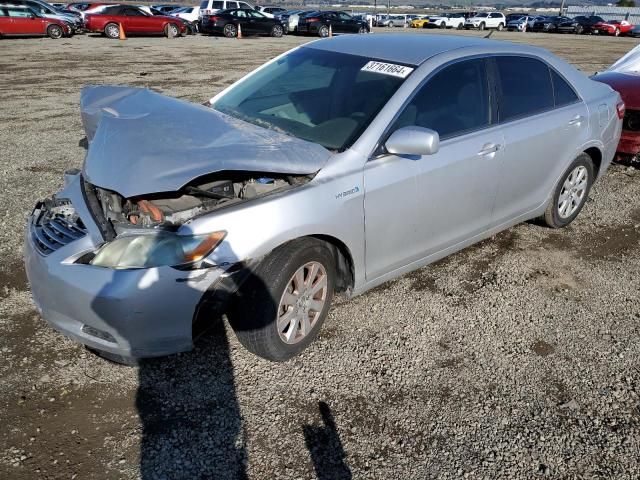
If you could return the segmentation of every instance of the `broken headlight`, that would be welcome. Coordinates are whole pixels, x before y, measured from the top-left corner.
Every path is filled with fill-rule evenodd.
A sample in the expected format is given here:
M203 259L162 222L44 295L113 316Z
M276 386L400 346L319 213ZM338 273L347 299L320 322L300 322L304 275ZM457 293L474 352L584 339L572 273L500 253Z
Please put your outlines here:
M90 264L97 266L119 269L134 268L150 268L162 266L179 266L197 263L202 260L214 250L226 236L226 231L220 231L209 234L201 235L178 235L166 232L154 234L136 235L119 237L99 249Z

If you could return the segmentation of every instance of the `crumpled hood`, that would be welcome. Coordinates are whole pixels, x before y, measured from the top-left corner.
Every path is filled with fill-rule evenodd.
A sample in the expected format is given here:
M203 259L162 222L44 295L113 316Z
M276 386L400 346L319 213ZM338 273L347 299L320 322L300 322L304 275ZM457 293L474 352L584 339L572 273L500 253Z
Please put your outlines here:
M147 89L121 86L88 86L83 88L81 95L81 114L89 145L82 174L87 181L99 187L117 192L127 198L154 193L176 191L200 176L226 170L236 170L290 174L310 174L319 171L331 156L331 152L319 145L241 121L204 106L162 95Z

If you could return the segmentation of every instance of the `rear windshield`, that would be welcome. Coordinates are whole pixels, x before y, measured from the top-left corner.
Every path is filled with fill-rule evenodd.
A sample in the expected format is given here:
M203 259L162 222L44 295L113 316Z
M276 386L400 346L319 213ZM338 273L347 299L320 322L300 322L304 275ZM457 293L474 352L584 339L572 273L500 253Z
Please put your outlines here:
M213 108L239 119L319 144L331 150L344 150L354 142L396 91L413 69L407 66L376 63L370 58L326 51L313 48L300 48L267 66L233 88L214 103Z

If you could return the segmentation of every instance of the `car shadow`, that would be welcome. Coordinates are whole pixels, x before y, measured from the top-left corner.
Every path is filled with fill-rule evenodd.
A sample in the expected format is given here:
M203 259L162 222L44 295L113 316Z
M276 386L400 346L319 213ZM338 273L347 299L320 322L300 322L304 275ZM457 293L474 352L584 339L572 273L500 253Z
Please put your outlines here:
M319 401L318 406L322 424L321 426L309 425L303 426L303 433L306 446L310 454L317 480L352 480L352 474L345 460L346 454L342 445L330 407L325 402Z

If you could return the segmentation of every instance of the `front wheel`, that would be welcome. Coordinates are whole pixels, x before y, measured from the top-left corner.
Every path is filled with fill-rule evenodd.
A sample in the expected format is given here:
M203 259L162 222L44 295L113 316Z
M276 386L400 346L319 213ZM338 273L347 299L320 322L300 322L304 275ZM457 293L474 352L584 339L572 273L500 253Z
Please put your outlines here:
M106 37L113 39L118 39L119 37L120 32L119 25L115 23L109 23L105 26L104 33Z
M439 26L440 29L444 29L446 28L446 24L443 20Z
M486 26L484 22L482 22L481 24L480 22L479 30L485 30Z
M173 24L168 24L165 28L165 36L168 38L174 38L178 36L180 32L177 26L178 25Z
M335 282L335 259L333 253L324 242L311 238L302 238L288 243L270 253L245 283L239 294L240 298L234 311L229 315L229 319L239 341L251 352L272 361L283 361L299 354L315 339L328 313L333 295Z
M578 25L575 30L575 33L579 35L583 33L584 32L584 28L580 25Z
M462 30L464 27L464 23L459 23L461 24L458 24L457 28L458 30Z
M47 34L50 38L54 39L58 39L62 37L64 32L61 26L54 24L47 26Z
M388 24L388 27L392 28L393 26L394 28L394 24L391 20Z
M357 34L363 34L367 33L367 29L365 27L361 26L358 30Z
M319 29L318 31L318 35L322 38L325 38L329 36L329 29L326 25L322 25Z
M620 37L620 32L619 28L616 28L614 34L614 36L618 37L619 35Z
M230 24L226 24L223 28L223 35L228 38L233 38L237 36L237 28L234 24L228 23Z
M278 25L274 25L271 30L270 32L270 36L272 37L276 37L278 38L283 36L283 30L282 26Z
M594 166L591 158L587 153L582 153L573 161L560 180L557 185L552 198L545 212L541 219L546 225L552 228L561 228L567 226L575 219L582 209L587 198L594 179Z

